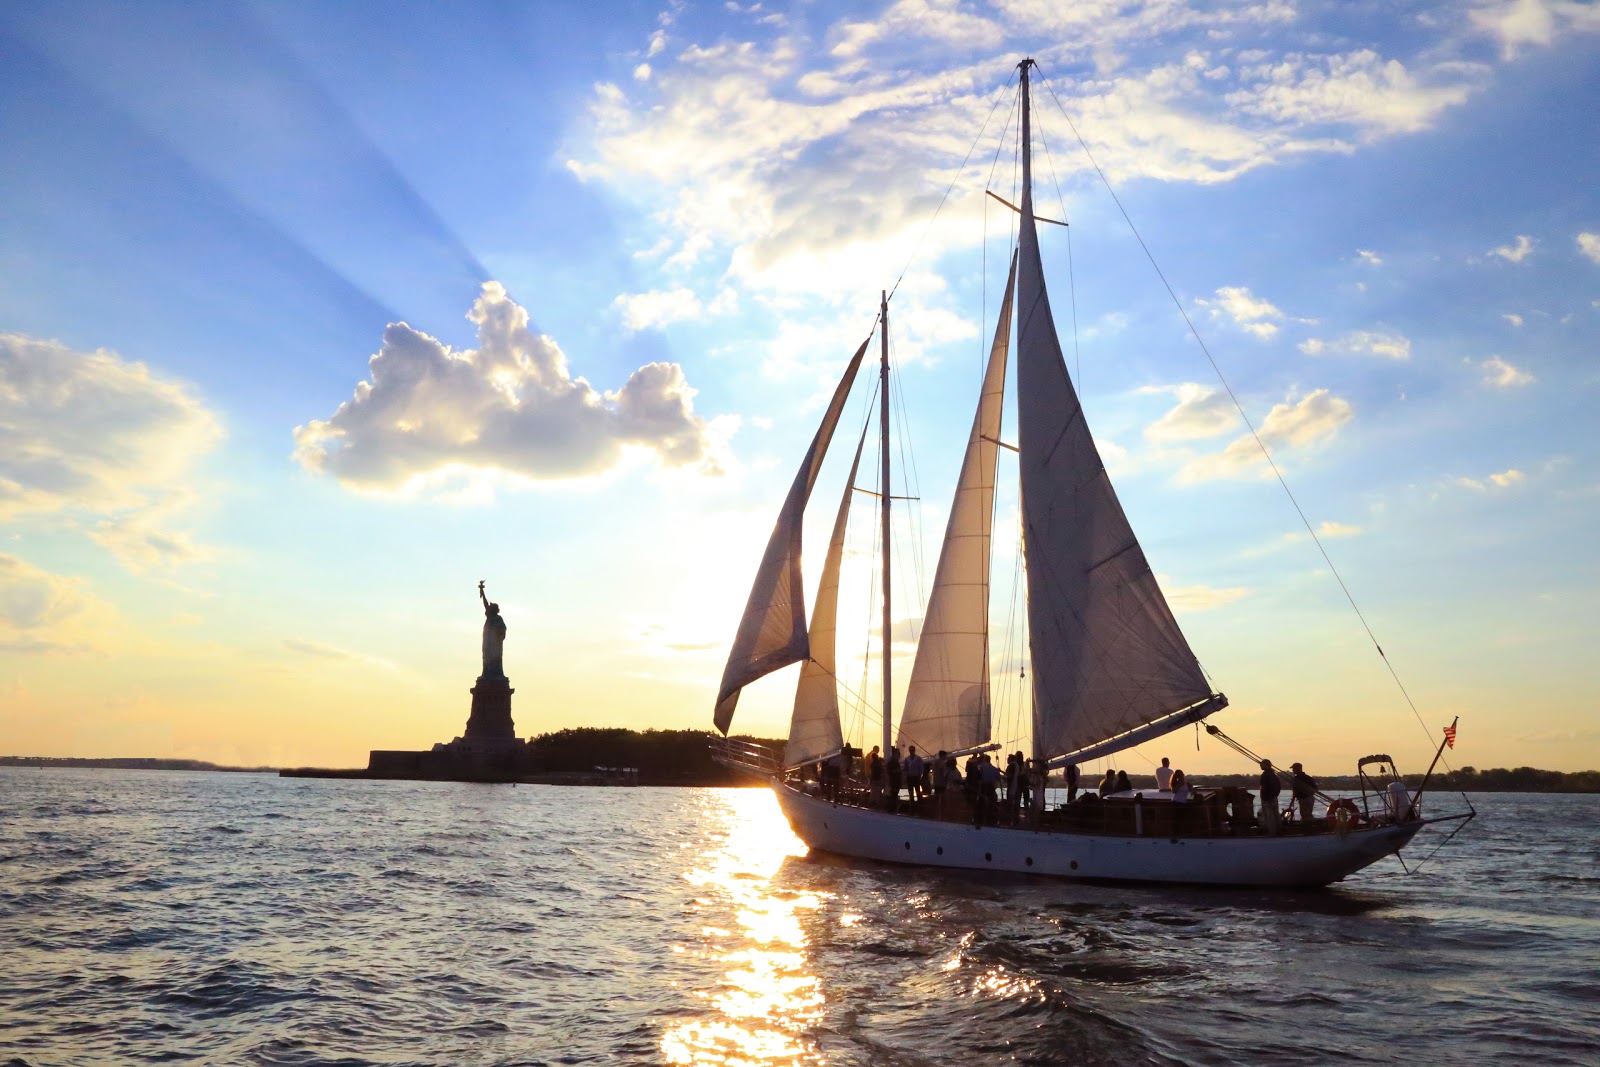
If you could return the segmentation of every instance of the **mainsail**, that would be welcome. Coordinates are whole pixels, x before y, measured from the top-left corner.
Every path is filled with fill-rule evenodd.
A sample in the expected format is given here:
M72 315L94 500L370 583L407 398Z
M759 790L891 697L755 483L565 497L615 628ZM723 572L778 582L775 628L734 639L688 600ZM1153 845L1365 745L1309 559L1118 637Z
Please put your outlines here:
M808 657L808 646L801 571L801 540L804 511L839 418L871 337L867 338L853 356L833 396L787 496L772 533L753 586L724 671L714 715L715 726L726 735L742 687L771 672Z
M789 735L784 756L784 766L791 767L837 752L843 745L835 666L838 587L850 507L855 490L855 483L866 434L864 427L841 501L820 580L809 633L810 656L803 665L796 692Z
M924 751L957 751L981 745L990 739L988 624L992 526L998 438L1000 430L1016 268L1014 257L1001 310L926 610L899 729L897 745L920 745Z
M1200 666L1177 625L1111 485L1064 364L1043 278L1031 186L1026 65L1023 71L1023 191L1017 274L1017 357L1018 439L1035 709L1035 751L1052 755L1075 754L1093 744L1101 755L1181 726L1218 706ZM1109 746L1099 743L1139 730ZM1164 719L1164 728L1140 729Z

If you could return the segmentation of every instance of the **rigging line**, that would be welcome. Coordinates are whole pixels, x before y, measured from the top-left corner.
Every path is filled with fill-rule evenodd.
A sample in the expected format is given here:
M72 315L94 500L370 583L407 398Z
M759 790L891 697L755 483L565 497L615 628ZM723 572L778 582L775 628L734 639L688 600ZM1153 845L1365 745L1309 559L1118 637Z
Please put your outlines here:
M1062 115L1146 256L1245 424L1325 562L1417 721L1431 741L1432 734L1393 665L1388 659L1369 624L1316 532L1261 437L1201 336L1122 202L1047 79L1041 78Z
M990 111L962 162L957 168L940 201L912 252L889 291L888 300L893 298L911 265L915 261L937 218L960 179L961 175L981 140L998 107L1011 83L1010 77L997 93Z

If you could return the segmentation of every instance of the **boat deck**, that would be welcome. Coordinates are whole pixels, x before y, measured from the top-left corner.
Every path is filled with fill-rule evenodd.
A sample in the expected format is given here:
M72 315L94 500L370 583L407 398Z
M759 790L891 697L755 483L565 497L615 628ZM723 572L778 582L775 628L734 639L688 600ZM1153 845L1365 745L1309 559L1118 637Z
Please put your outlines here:
M942 796L913 801L902 795L892 809L885 798L874 799L866 784L849 778L841 784L834 802L847 807L884 811L931 821L1123 837L1215 838L1264 835L1255 809L1255 794L1245 788L1233 786L1195 790L1191 802L1175 803L1170 794L1131 792L1103 798L1092 791L1080 794L1073 803L1050 806L1037 818L1031 810L1010 808L1003 799L989 805L980 800L976 810L965 790L946 791ZM1326 834L1334 832L1325 818L1316 817L1306 824L1291 813L1280 818L1280 835ZM785 783L809 795L823 797L821 783L789 777ZM1357 826L1372 826L1372 820L1362 817Z

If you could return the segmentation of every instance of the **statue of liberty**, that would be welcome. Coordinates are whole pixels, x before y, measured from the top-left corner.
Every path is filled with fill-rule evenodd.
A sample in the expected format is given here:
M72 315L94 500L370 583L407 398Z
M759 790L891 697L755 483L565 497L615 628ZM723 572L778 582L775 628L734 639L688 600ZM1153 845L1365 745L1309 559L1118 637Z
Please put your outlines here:
M484 606L486 615L482 635L482 678L504 679L503 660L503 645L506 632L506 624L500 613L499 604L488 602L484 590L485 582L481 580L478 584L480 599Z

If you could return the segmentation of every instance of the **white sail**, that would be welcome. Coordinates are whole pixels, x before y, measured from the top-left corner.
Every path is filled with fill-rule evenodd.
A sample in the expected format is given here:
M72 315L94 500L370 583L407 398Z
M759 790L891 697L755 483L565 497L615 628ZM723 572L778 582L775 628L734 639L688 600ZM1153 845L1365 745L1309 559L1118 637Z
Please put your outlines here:
M1044 282L1034 218L1029 157L1025 149L1017 291L1017 385L1021 489L1029 610L1029 636L1034 675L1036 751L1053 754L1071 753L1169 716L1172 730L1199 716L1171 715L1183 708L1211 708L1209 684L1165 601L1105 471L1064 364ZM1025 110L1023 137L1030 131Z
M870 338L854 354L833 396L787 496L767 546L734 641L719 690L714 716L717 729L726 735L742 687L771 672L808 657L808 646L801 571L801 541L804 512L809 496Z
M1000 433L1016 268L1014 259L954 497L924 619L898 733L898 746L915 745L926 751L957 751L981 745L990 739L988 639L991 546L998 437Z
M850 508L865 437L863 430L838 511L820 581L809 633L810 656L803 665L796 693L784 759L784 766L792 767L838 751L843 745L836 680L836 639L838 586Z

